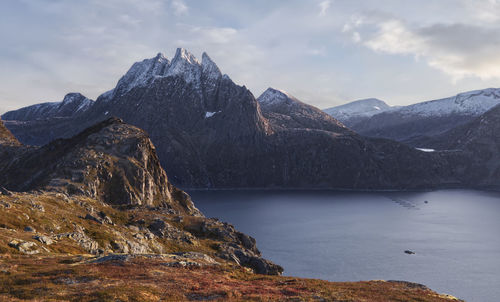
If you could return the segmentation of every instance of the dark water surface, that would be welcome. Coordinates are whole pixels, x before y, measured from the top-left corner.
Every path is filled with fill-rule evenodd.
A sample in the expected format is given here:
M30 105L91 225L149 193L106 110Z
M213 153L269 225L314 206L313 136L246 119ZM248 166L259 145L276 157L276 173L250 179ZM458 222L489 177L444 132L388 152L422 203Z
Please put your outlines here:
M208 217L216 217L233 224L240 230L255 237L259 248L265 257L285 267L285 275L326 279L332 281L350 281L379 279L390 280L405 280L424 284L441 293L448 293L469 301L494 302L500 301L500 193L462 190L444 190L431 192L384 192L370 193L319 191L194 191L190 193L196 205ZM405 249L415 251L414 255L404 254Z

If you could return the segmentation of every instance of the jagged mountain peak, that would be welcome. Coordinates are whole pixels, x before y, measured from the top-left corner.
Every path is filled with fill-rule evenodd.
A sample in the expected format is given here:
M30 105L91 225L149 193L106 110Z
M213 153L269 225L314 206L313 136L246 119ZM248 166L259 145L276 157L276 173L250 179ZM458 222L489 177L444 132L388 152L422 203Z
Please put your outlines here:
M162 53L158 53L155 57L143 60L139 62L135 62L126 73L125 75L121 77L116 86L113 92L113 96L118 96L123 94L129 91L135 87L142 86L146 85L150 80L156 76L160 76L164 74L168 68L170 64L170 62ZM105 97L106 100L110 99L110 97Z
M201 72L201 65L194 55L189 52L183 48L178 48L174 57L164 76L182 76L187 83L196 82L200 82Z
M199 65L200 63L196 57L186 49L184 48L177 48L176 51L175 55L172 61L172 63L177 62L175 61L182 60L187 62L190 64L195 64Z
M297 102L301 103L299 100L287 92L283 90L276 89L271 87L270 87L260 95L257 100L258 100L261 105L267 106L271 105L275 105L286 102L290 103L291 102Z
M202 64L201 62L202 67L202 71L204 75L208 78L219 78L223 75L222 74L219 68L206 52L203 52L202 57Z
M76 92L72 92L65 95L62 101L63 104L71 103L77 100L81 99L85 99L87 98L80 93Z

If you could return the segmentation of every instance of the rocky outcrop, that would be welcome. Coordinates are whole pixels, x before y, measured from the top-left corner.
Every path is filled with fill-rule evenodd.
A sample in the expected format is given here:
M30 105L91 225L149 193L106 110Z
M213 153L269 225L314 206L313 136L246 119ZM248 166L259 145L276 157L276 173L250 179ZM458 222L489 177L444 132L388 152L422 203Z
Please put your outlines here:
M184 212L199 214L190 199L170 184L164 171L161 167L153 145L144 131L124 123L120 119L112 118L87 129L71 139L61 139L39 148L32 148L14 157L10 158L9 162L1 167L0 184L11 190L24 191L37 189L62 191L72 194L80 194L97 198L114 205L134 205L161 206ZM177 196L181 202L176 202Z
M217 255L219 257L253 269L257 273L271 275L281 275L283 268L263 258L256 245L256 242L254 238L238 231L230 224L221 222L217 219L212 218L203 220L198 223L192 224L187 227L189 231L201 238L213 239L222 242L216 245Z

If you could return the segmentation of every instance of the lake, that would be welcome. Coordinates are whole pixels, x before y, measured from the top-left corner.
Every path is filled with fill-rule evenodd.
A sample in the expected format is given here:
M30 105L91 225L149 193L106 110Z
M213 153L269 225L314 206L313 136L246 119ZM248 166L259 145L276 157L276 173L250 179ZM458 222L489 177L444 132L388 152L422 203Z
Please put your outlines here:
M444 190L429 192L375 192L299 191L222 191L194 191L190 193L197 207L208 217L217 217L234 225L239 230L256 238L258 246L264 257L284 267L285 275L339 281L382 280L403 280L424 284L440 293L447 293L469 301L494 302L500 301L500 193L465 190ZM405 254L405 250L415 251L413 255Z

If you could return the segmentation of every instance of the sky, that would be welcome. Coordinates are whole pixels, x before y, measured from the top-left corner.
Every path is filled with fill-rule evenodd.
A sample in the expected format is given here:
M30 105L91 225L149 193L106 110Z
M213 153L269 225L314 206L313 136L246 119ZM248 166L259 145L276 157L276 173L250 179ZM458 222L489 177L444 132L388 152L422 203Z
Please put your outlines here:
M305 102L321 108L331 107L358 99L376 97L392 105L403 105L455 95L460 92L500 86L500 0L237 0L1 0L0 8L0 113L44 101L60 101L67 92L79 92L92 99L115 86L118 80L134 62L153 57L160 51L171 59L177 47L184 47L199 58L205 50L224 73L228 74L237 84L247 86L257 98L267 87L285 90Z

